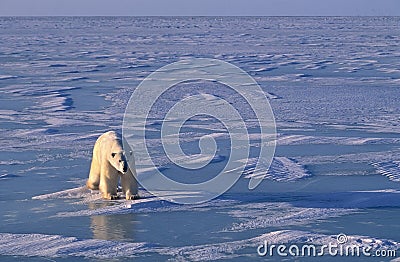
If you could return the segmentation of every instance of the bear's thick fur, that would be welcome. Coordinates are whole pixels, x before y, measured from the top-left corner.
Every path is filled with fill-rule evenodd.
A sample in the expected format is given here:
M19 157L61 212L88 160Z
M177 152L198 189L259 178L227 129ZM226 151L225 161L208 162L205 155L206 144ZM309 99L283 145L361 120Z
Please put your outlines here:
M129 167L126 158L125 153L123 150L121 141L113 130L101 135L97 140L94 146L90 172L86 185L89 189L98 190L102 193L102 197L110 200L117 199L117 190L119 178L121 178L121 186L126 199L134 199L138 198L138 189L136 177L136 171L134 166ZM132 151L127 153L132 154Z

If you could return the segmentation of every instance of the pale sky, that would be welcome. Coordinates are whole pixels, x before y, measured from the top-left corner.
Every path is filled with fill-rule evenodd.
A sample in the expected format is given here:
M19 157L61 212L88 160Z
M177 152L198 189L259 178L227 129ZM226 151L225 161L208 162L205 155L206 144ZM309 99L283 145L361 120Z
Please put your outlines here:
M19 15L32 16L73 15L77 16L84 15L97 16L101 15L118 16L194 16L198 15L211 16L241 15L244 16L400 16L400 0L0 0L0 16L21 16Z

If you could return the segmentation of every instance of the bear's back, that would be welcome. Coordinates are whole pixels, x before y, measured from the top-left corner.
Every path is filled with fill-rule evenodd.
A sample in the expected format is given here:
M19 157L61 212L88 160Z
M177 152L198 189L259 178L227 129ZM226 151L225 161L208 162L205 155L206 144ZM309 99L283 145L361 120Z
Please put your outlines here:
M111 141L109 142L115 141L119 143L119 144L121 143L120 136L114 131L110 131L106 132L100 136L99 137L96 142L96 143L100 143L104 141Z
M94 152L95 150L96 154L103 155L102 151L103 152L106 153L110 153L112 148L118 147L118 150L122 151L122 146L121 141L118 135L115 131L109 131L99 136L95 144Z

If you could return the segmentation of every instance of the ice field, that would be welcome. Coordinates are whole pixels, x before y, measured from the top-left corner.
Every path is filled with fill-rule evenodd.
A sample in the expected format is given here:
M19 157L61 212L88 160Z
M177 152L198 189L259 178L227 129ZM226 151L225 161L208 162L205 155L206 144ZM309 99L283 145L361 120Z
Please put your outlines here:
M400 17L136 17L0 17L0 198L0 261L98 261L103 259L153 261L175 260L190 261L205 261L224 259L236 261L279 260L279 257L259 257L256 248L265 241L274 244L310 244L321 245L336 241L337 234L346 233L349 242L361 246L371 246L372 250L398 250L400 244ZM228 87L209 81L196 81L180 84L164 94L155 105L145 130L151 133L147 142L154 163L166 176L183 182L196 183L212 178L228 161L230 150L229 137L223 125L211 117L197 116L184 124L179 137L183 151L190 155L199 153L198 141L204 135L212 136L219 147L208 166L197 170L187 170L176 166L165 156L160 139L160 130L165 112L182 99L191 95L214 96L230 102L247 121L251 147L249 159L243 159L244 171L238 182L226 193L206 203L190 205L174 204L151 195L140 187L141 199L133 201L107 201L83 187L88 176L93 145L99 135L109 130L121 130L124 111L132 92L145 77L159 68L175 61L194 57L219 59L240 67L255 79L265 93L274 113L277 131L275 156L270 168L255 170L261 134L254 120L254 112ZM254 190L247 189L250 177L263 177L262 183ZM352 257L332 257L327 255L317 260L342 261ZM287 256L288 261L308 261L314 258ZM370 261L400 261L394 257L375 258ZM218 100L209 99L210 106L217 106Z

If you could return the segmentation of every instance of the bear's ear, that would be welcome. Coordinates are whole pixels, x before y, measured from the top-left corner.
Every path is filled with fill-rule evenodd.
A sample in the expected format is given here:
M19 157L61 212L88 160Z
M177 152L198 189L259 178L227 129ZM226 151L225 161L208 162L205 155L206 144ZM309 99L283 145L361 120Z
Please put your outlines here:
M110 155L114 158L116 154L117 153L113 153Z

